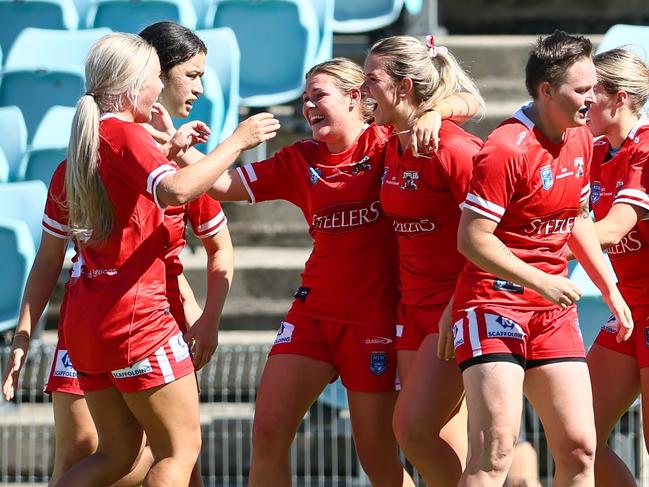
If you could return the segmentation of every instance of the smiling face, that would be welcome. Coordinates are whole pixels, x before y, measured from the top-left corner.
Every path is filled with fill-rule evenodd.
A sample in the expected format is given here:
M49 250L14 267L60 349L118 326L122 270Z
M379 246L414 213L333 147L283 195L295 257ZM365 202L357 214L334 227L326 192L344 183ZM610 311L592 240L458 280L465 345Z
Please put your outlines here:
M361 88L364 96L371 99L375 102L374 107L374 116L375 122L379 125L385 125L394 124L397 113L396 108L399 101L399 94L397 85L385 70L382 64L381 56L369 55L365 61L364 70L365 80Z
M360 108L360 89L355 89L348 93L343 92L337 85L334 77L323 73L318 73L309 77L306 82L306 86L303 95L303 115L312 130L313 139L334 147L338 145L345 139L349 137L349 131L363 120Z
M205 67L206 53L200 52L187 61L176 65L167 72L164 76L164 88L160 97L160 102L170 114L173 117L184 118L188 117L194 103L203 92L203 86L201 81L201 77L204 73Z
M138 95L137 101L137 105L133 110L132 116L134 122L140 123L149 122L151 118L151 108L158 98L163 88L163 84L160 78L160 74L161 70L159 61L157 56L155 56L150 64L145 81L142 86Z
M595 100L588 111L587 122L590 129L594 136L606 135L608 130L615 122L614 116L617 106L616 95L607 93L602 86L599 84L594 87Z
M590 58L581 58L570 66L566 72L564 81L559 86L551 86L547 87L549 96L547 107L555 124L562 128L576 127L585 125L589 108L595 100L593 89L597 82L595 66Z

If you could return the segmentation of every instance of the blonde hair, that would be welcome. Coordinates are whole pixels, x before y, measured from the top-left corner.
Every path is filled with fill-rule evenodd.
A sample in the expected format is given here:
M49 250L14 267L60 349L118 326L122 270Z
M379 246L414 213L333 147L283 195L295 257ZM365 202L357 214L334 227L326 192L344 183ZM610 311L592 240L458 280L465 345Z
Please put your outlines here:
M637 115L641 112L649 97L649 69L639 56L633 52L622 48L616 48L596 55L593 59L596 69L598 82L608 94L614 94L620 91L626 92L629 96L631 110Z
M412 80L414 93L420 104L413 118L421 116L425 112L436 107L442 100L457 92L469 92L478 99L482 110L485 103L477 87L450 52L444 49L437 48L437 53L435 57L431 58L428 47L412 36L399 35L381 39L372 46L368 54L382 58L382 65L387 74L394 80L398 81L406 77Z
M347 94L356 89L360 90L361 86L364 81L364 76L363 69L356 63L346 58L338 57L321 63L314 66L306 73L305 78L307 80L318 74L324 74L332 77L338 89ZM363 119L369 122L373 119L373 108L370 102L363 98L361 104L361 108Z
M70 231L74 239L82 241L105 242L111 233L114 217L112 205L98 171L100 138L99 125L101 113L120 112L128 106L137 106L138 96L156 55L154 48L139 36L114 32L103 37L91 47L85 64L86 93L77 102L67 154L67 165L65 179L66 195Z

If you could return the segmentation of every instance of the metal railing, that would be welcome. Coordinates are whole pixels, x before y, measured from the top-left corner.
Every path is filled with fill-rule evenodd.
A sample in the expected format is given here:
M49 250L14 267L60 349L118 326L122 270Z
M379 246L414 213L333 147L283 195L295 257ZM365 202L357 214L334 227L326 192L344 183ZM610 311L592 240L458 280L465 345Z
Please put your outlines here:
M199 373L203 446L201 458L205 485L225 487L246 485L250 463L252 422L254 413L255 393L270 345L221 344L213 360ZM32 346L15 403L0 403L0 483L48 482L54 457L54 430L50 396L41 392L54 350L54 345L36 342ZM368 486L369 482L362 470L355 454L350 421L342 388L334 387L327 391L325 400L316 402L305 417L291 450L294 486ZM640 407L637 401L616 427L610 443L632 470L641 485L649 485L649 476L642 432ZM544 485L551 485L553 464L539 419L531 407L525 407L522 424L525 439L531 443L538 454L540 479ZM0 352L0 358L5 365L9 349L4 347ZM417 485L425 485L414 471L413 476Z

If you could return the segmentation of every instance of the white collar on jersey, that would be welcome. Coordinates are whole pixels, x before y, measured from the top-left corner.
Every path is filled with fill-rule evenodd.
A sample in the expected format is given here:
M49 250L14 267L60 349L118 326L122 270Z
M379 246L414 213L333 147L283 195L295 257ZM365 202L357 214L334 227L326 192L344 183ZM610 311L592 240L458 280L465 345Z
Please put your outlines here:
M531 101L524 104L513 114L513 118L518 120L526 126L529 130L533 130L534 126L534 122L525 114L524 110L528 108L532 105Z
M630 139L634 139L638 130L642 127L645 126L649 125L649 117L643 114L638 120L629 133L628 138Z
M102 113L100 116L100 121L103 120L111 118L116 118L123 121L127 121L115 113L107 112L106 113Z

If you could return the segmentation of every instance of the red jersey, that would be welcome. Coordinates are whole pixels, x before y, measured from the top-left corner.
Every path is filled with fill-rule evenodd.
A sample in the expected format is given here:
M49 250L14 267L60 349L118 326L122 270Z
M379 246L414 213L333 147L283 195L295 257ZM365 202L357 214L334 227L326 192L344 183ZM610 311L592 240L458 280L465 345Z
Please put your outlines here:
M483 149L476 155L473 175L463 208L477 213L498 223L494 233L517 257L548 274L565 276L567 272L566 246L581 205L589 196L589 167L592 155L592 137L587 127L566 129L563 142L556 144L550 142L524 113L522 108L510 119L501 124L488 138ZM454 300L454 308L459 310L478 305L496 305L527 310L551 309L556 306L534 291L496 277L469 262L459 278Z
M202 195L197 199L183 206L165 208L164 214L164 224L169 232L169 241L165 261L167 285L167 295L173 316L183 329L186 325L177 277L184 271L179 255L186 243L185 232L187 221L191 223L194 233L198 238L206 239L215 235L226 226L227 221L219 202L206 195Z
M244 166L238 170L251 202L279 199L287 200L300 207L309 225L309 231L313 241L313 250L302 274L302 286L296 293L292 311L317 318L348 323L386 327L393 333L398 300L397 279L398 272L396 239L390 222L386 219L379 201L379 195L384 166L385 145L391 129L371 125L362 132L354 144L342 153L330 154L325 144L312 140L305 140L284 148L267 160Z
M466 132L452 122L444 121L441 126L439 150L430 156L415 157L409 148L400 156L398 138L394 137L388 142L385 163L386 168L381 191L381 205L392 223L398 238L399 251L401 302L405 304L435 304L448 302L452 296L458 276L467 261L457 250L457 235L459 219L461 214L460 206L466 196L473 167L472 157L483 146L480 139Z
M591 173L591 202L596 221L603 219L614 204L626 203L649 211L649 120L643 117L633 128L617 153L611 157L610 145L606 139L601 138L596 141ZM643 218L617 245L610 247L607 251L619 282L619 286L625 297L632 304L641 304L649 302L649 293L647 289L649 274L649 221Z
M156 189L161 179L175 171L144 129L137 124L123 121L115 117L107 117L100 122L99 173L112 205L114 222L112 231L105 245L83 246L73 268L67 292L66 318L63 322L65 341L75 368L81 372L98 373L125 367L151 354L172 336L178 333L178 328L169 311L169 304L166 297L164 260L170 235L162 223L163 213L157 204ZM67 224L67 220L57 222L64 228Z

